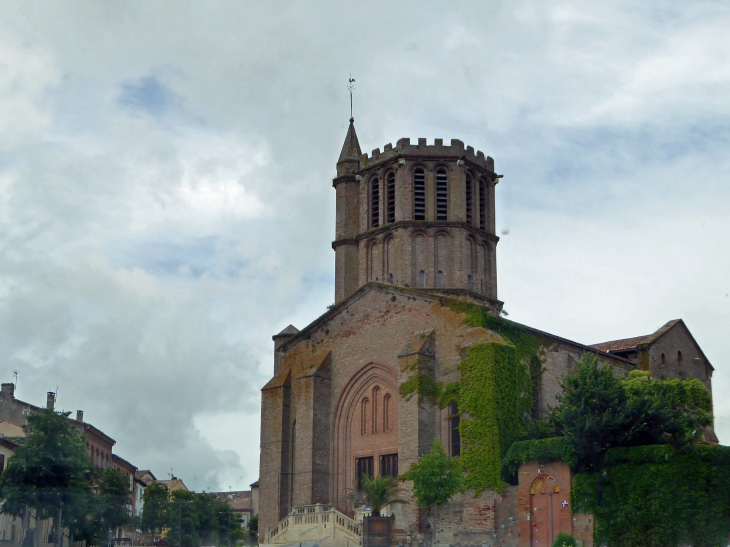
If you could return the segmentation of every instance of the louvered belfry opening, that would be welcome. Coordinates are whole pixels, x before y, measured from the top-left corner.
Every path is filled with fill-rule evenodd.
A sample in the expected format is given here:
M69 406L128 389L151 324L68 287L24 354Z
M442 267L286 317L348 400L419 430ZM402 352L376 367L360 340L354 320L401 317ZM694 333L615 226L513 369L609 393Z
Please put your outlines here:
M441 221L446 221L447 219L448 202L447 187L447 172L443 169L438 169L436 176L436 220Z
M479 183L479 226L482 230L486 230L486 190L485 183L482 179Z
M423 169L417 168L414 173L414 220L425 220L425 175Z
M379 202L380 194L379 179L374 177L371 184L371 228L375 228L379 227Z
M395 194L396 196L395 187L395 175L392 171L387 176L387 223L389 224L395 222Z
M471 225L472 222L472 217L473 201L472 188L473 184L471 175L467 174L466 179L466 197L465 201L466 209L466 222Z

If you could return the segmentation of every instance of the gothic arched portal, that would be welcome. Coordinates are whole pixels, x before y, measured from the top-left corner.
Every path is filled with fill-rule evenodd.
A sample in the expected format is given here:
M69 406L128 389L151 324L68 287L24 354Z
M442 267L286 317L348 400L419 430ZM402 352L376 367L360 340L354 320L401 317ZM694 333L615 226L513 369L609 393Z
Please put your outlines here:
M333 420L333 458L332 503L343 513L352 514L352 504L347 495L358 487L358 471L376 475L383 473L397 473L398 433L398 410L395 397L398 392L397 370L384 362L372 361L362 366L350 377L338 397Z

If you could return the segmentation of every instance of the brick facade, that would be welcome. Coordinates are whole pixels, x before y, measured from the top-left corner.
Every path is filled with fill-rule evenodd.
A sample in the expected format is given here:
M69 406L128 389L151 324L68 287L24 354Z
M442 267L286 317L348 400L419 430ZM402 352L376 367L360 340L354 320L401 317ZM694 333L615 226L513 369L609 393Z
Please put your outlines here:
M439 439L446 448L450 446L449 409L440 410L432 401L401 398L398 387L416 371L439 383L459 380L459 365L468 347L487 342L504 342L495 331L464 325L464 316L452 307L463 300L484 306L497 317L503 306L497 298L494 188L497 180L492 159L454 139L448 147L438 138L431 147L421 138L415 146L405 140L363 156L351 121L333 184L337 193L335 306L301 331L291 325L275 336L274 376L262 390L259 519L262 532L289 514L292 507L319 503L330 504L350 517L360 514L357 504L357 470L370 469L377 475L396 460L400 475ZM520 487L509 487L501 494L487 491L475 498L472 492L458 495L447 505L429 512L420 510L412 503L393 507L396 529L402 530L402 543L527 546L531 532L525 520L531 498L526 493L522 479L534 471L528 465L520 471ZM524 326L540 342L543 373L534 390L537 418L556 402L562 378L574 371L583 353L592 352L621 375L637 367L631 360ZM559 526L590 535L589 517L573 516L560 506ZM555 464L548 468L560 487L560 496L569 496L571 478L567 466ZM423 182L424 198L416 203L414 185ZM410 483L403 483L402 498L410 499ZM484 181L483 212L480 207L479 181ZM375 177L380 185L376 194L372 191ZM417 207L423 219L415 219Z

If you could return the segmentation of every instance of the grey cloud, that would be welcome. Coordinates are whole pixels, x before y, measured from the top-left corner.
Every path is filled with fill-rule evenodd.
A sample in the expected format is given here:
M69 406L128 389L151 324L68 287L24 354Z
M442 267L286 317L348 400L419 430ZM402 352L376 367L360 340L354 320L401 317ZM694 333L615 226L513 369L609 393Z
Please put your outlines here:
M729 20L720 2L699 2L687 7L619 2L592 4L572 2L478 2L425 9L421 3L307 4L267 2L177 3L175 11L156 3L64 3L33 11L20 4L6 4L0 24L3 58L11 59L15 77L0 80L0 105L20 105L0 126L0 339L10 357L0 369L5 381L20 369L20 396L38 402L46 389L60 385L60 404L87 409L88 419L117 439L120 455L163 476L170 467L195 488L244 487L256 478L257 393L271 372L271 336L291 322L301 328L332 303L334 199L331 181L349 116L348 75L358 80L353 103L357 129L364 152L404 137L459 138L493 156L504 178L498 187L498 230L509 229L499 245L500 295L514 319L587 343L651 332L668 319L683 316L715 366L716 395L730 388L722 358L730 349L721 328L730 316L713 295L726 294L727 184L728 109L723 100L730 86L720 33ZM716 397L719 437L727 443L729 406Z

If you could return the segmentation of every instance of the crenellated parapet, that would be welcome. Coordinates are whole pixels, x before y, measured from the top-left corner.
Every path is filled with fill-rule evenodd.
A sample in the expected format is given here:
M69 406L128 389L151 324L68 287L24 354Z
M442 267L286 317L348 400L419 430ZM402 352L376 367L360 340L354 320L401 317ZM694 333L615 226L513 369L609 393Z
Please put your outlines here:
M408 137L398 140L395 147L390 143L368 155L361 153L352 122L337 165L338 175L332 182L337 191L337 208L336 237L332 247L336 253L336 302L341 301L365 284L374 281L415 288L470 291L491 299L497 299L496 245L499 239L495 232L495 186L501 177L495 174L493 158L455 138L446 146L443 139L434 139L431 145L422 137L413 145Z
M471 166L485 171L494 175L494 160L479 150L475 150L472 146L464 146L463 140L451 139L451 145L443 145L443 139L434 139L434 145L428 145L426 137L417 139L417 144L411 144L410 138L402 138L397 141L395 148L389 143L385 145L382 152L377 148L372 151L369 157L367 153L360 155L360 170L366 170L377 166L383 163L389 163L393 161L407 158L416 159L421 159L425 161L442 159L468 162Z

